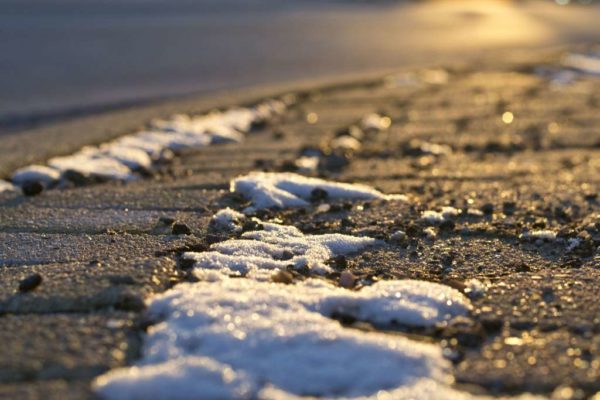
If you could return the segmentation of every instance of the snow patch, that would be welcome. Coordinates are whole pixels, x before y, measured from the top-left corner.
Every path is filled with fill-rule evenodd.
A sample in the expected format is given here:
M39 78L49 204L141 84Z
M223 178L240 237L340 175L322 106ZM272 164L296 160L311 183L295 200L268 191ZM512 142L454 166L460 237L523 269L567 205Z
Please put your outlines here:
M31 165L19 169L12 174L11 180L14 184L21 187L27 183L38 182L46 186L52 185L59 180L61 175L59 170L41 165Z
M155 161L168 159L172 152L179 152L201 148L215 143L238 142L242 141L245 133L251 129L254 123L263 122L270 118L283 112L287 104L280 100L267 100L253 107L231 109L221 112L212 112L201 116L176 115L166 120L153 120L154 130L138 132L95 147L85 147L72 155L52 158L48 162L49 167L34 165L27 167L16 172L12 179L20 186L28 181L37 181L47 186L61 179L65 172L74 171L85 177L92 177L107 180L129 181L139 178L134 172L149 171Z
M378 240L366 237L357 237L339 234L305 235L295 227L264 222L254 219L264 230L251 231L243 233L239 239L231 239L211 245L208 252L187 252L183 254L183 258L194 262L200 276L206 271L215 271L226 276L244 276L259 280L268 280L274 271L291 267L297 269L306 268L315 273L323 274L334 271L325 263L336 256L357 252L369 246L380 244ZM238 221L242 221L239 213L226 209L218 213L213 220L216 225L224 227L232 231L237 232L241 229ZM210 279L214 280L215 274L210 272Z
M344 199L363 200L378 199L391 200L395 199L405 200L405 196L391 195L386 195L366 185L332 182L321 179L308 177L292 173L279 173L253 172L247 175L236 178L231 183L231 191L242 195L252 201L253 209L298 207L307 206L315 189L321 189L325 191L329 199Z
M553 231L549 230L536 230L534 231L526 232L521 235L521 238L528 240L539 240L552 241L556 240L557 236L557 233Z
M48 162L49 166L58 170L62 173L69 171L75 171L87 177L95 177L108 180L130 181L136 179L136 175L126 165L111 157L102 155L98 153L93 154L85 152L81 152L69 156L52 158Z
M390 127L392 122L390 118L376 113L371 113L366 115L361 119L360 124L361 128L367 131L381 131L386 130Z
M245 279L225 279L210 283L182 284L155 298L149 306L149 314L163 321L150 328L144 349L144 358L134 367L112 371L96 380L94 387L99 394L109 399L138 399L155 398L200 399L218 396L237 399L254 398L270 398L275 393L282 398L297 396L318 396L341 398L376 398L386 394L395 399L422 398L467 398L471 397L451 389L450 362L444 358L439 346L414 341L403 337L347 329L330 318L334 313L350 313L364 320L386 324L393 321L428 326L468 312L470 307L467 299L455 290L436 284L414 281L381 282L357 292L338 288L322 281L311 279L295 285L284 285Z
M9 182L2 180L0 180L0 193L6 192L10 192L18 190L16 189L18 188Z
M567 67L572 68L581 72L594 75L600 75L600 55L595 55L577 54L573 53L568 55L564 57L563 61L563 65Z
M451 207L445 206L447 207L442 207L441 211L429 210L424 211L421 216L421 219L427 223L435 225L440 224L448 220L455 218L461 214L461 210Z
M242 229L241 224L246 218L245 215L229 208L225 208L217 212L211 219L210 226L219 230L231 232L238 232Z

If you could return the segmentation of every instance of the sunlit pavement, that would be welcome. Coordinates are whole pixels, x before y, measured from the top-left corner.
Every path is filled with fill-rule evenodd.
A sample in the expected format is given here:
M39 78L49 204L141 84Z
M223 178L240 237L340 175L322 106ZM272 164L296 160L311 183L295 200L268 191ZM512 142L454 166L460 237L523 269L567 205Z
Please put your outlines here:
M531 391L563 398L569 393L584 396L599 392L600 350L598 339L598 268L600 168L598 149L598 79L587 75L551 75L562 70L556 56L551 67L546 56L535 62L504 63L501 58L483 59L476 69L463 65L435 70L416 70L390 75L376 84L358 84L327 91L314 90L278 120L248 136L244 143L207 148L180 158L151 179L128 185L108 184L46 192L33 199L6 193L0 199L0 261L1 265L0 306L3 341L0 370L0 398L90 398L89 382L102 372L135 362L140 353L140 334L148 322L142 319L143 299L191 277L185 265L177 263L181 251L202 251L211 239L206 232L210 217L225 205L240 209L248 204L227 194L230 178L258 169L275 170L292 168L302 148L325 146L338 132L374 110L389 116L392 123L386 134L371 136L338 171L322 170L326 178L370 184L387 193L404 193L410 198L407 203L362 202L338 207L313 207L269 213L262 218L274 217L312 234L331 232L372 236L386 241L388 245L335 262L366 283L380 279L411 278L445 283L464 291L466 279L477 278L486 287L481 296L471 299L476 310L468 317L434 331L411 332L411 336L439 343L455 365L454 375L461 389L513 394ZM451 205L462 212L440 225L428 226L421 213ZM187 226L189 234L170 235L161 218ZM23 280L37 273L44 277L37 287ZM337 284L339 274L327 277Z

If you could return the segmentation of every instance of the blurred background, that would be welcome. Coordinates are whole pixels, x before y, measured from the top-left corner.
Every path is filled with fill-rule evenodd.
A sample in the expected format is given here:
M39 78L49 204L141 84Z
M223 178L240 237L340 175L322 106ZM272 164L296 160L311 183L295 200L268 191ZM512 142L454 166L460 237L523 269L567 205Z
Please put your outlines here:
M384 1L334 0L0 0L0 133L76 115L112 109L176 96L269 83L323 78L403 67L476 59L491 51L557 47L566 44L594 42L600 40L600 7L597 1L553 0L509 1L493 0Z

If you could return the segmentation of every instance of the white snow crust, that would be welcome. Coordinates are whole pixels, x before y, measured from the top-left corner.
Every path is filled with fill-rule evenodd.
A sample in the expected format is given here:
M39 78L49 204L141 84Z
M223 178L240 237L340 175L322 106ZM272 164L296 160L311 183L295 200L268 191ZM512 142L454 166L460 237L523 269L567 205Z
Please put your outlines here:
M96 147L85 147L72 155L52 158L48 162L49 167L33 165L17 171L12 180L18 185L34 180L47 185L60 179L66 171L75 171L85 176L110 180L129 181L139 177L134 171L150 169L154 161L165 158L168 154L201 148L212 144L242 141L255 122L264 121L285 111L286 104L279 100L267 100L253 107L234 108L221 112L217 111L198 116L176 115L166 120L153 121L153 130L137 132Z
M41 165L31 165L19 169L12 174L11 180L14 185L21 186L28 182L38 182L47 186L58 181L60 178L60 172L56 169Z
M333 312L352 313L363 320L386 324L398 320L403 323L429 325L437 321L466 313L470 307L467 299L455 290L440 285L414 281L381 282L357 292L335 287L322 281L311 279L295 285L284 285L245 279L228 278L220 281L180 285L153 300L149 309L150 315L163 320L150 329L144 348L144 359L133 368L112 371L96 380L95 389L108 399L146 399L271 398L270 393L275 393L283 399L298 396L323 396L329 398L375 398L387 394L395 399L464 398L448 386L451 382L450 363L444 359L438 346L414 341L400 336L391 336L348 329L330 318Z
M232 181L230 190L240 194L252 201L253 209L300 207L309 205L311 194L315 189L321 189L326 191L329 199L346 199L361 200L378 199L391 200L395 199L404 200L405 196L393 195L386 195L366 185L334 182L317 178L307 177L292 173L251 172L247 175L238 177Z
M15 191L18 189L11 183L3 180L0 180L0 193L4 192L8 192Z
M321 274L333 271L325 262L334 257L357 252L369 246L380 244L378 240L366 237L356 237L342 234L306 235L295 227L263 222L255 218L254 220L263 226L264 230L244 232L239 239L231 239L211 245L209 252L185 252L182 258L194 261L195 267L199 269L198 273L210 271L211 276L215 273L231 276L245 276L260 280L268 280L274 271L292 266L297 269L306 268L315 273ZM239 213L226 209L218 213L213 219L213 224L235 232L240 230L238 221L243 221Z

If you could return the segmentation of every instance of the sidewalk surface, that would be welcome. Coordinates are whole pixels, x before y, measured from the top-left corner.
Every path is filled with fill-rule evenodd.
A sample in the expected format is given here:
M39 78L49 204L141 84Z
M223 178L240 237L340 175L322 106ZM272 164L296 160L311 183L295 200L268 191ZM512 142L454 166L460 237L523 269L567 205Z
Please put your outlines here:
M471 317L429 335L453 352L456 382L468 390L512 394L530 391L555 396L570 387L577 396L600 392L600 140L600 79L582 74L566 84L541 75L539 66L558 65L558 57L531 58L525 62L491 60L472 67L456 66L438 70L417 70L381 79L299 94L298 103L265 127L250 133L243 143L212 146L181 157L152 178L125 185L113 183L63 190L51 190L34 197L0 193L0 398L29 399L90 399L89 381L107 370L132 363L139 355L144 325L143 298L190 278L178 264L178 256L183 250L204 248L209 217L224 206L243 207L228 193L229 179L252 170L287 170L305 147L320 147L368 113L388 114L393 122L387 133L371 137L339 169L320 172L328 179L369 184L387 193L405 193L411 201L404 203L364 202L323 212L314 208L269 213L307 232L342 232L388 239L400 229L408 238L347 258L347 268L356 276L384 279L401 277L443 282L463 290L466 280L477 277L488 289L472 302L476 308ZM429 230L420 214L446 205L465 210L458 218ZM190 228L191 234L173 235L161 225L166 216ZM18 292L20 281L37 273L43 278L41 284L29 291Z

